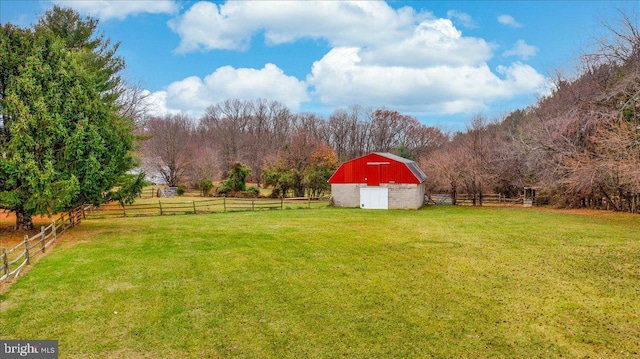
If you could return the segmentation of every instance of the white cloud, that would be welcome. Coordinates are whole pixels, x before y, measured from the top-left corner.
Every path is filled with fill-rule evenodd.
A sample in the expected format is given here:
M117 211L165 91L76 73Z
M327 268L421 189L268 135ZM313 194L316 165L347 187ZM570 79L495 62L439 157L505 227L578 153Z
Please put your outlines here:
M226 66L217 69L203 79L193 76L171 83L165 90L152 93L150 97L153 102L151 112L159 114L180 112L176 109L183 110L195 116L201 115L207 107L228 99L252 100L262 98L279 101L286 105L294 111L298 109L301 103L309 100L305 83L291 76L287 76L280 68L272 64L266 64L263 69L237 68Z
M474 21L472 17L469 14L455 10L450 10L446 12L449 19L453 19L457 21L462 24L465 28L477 28L477 26Z
M523 25L517 22L513 16L504 14L503 15L499 15L497 19L500 24L511 27L516 28L522 27Z
M363 62L373 64L392 66L422 67L437 66L442 64L457 65L472 65L492 59L494 46L481 39L469 37L463 37L461 32L454 27L449 19L428 19L417 25L412 35L387 44L381 44L376 47L368 47L360 53Z
M172 0L159 0L155 1L133 0L128 1L108 0L95 1L87 0L54 0L53 3L70 7L81 13L90 15L98 18L102 20L115 19L123 20L127 17L145 13L157 14L164 13L172 14L178 11L178 6L176 2Z
M167 91L158 91L152 93L146 90L142 92L145 97L145 101L147 105L147 114L151 116L164 116L170 114L177 114L183 111L182 110L169 108L167 106Z
M513 97L520 94L539 93L545 81L544 77L527 65L516 63L511 66L503 66L498 69L503 78L493 73L485 63L458 66L442 65L420 68L363 64L360 55L361 49L353 47L339 47L332 50L320 60L314 63L308 82L315 87L316 93L322 102L331 106L344 106L355 103L365 106L385 106L410 111L425 111L441 113L469 113L486 109L488 103Z
M168 108L189 108L203 110L206 106L228 98L265 98L282 101L295 111L302 102L309 101L307 86L313 94L324 106L341 107L356 104L367 106L384 106L411 113L421 112L440 113L469 113L487 110L490 103L507 100L519 95L540 94L545 78L529 65L518 62L490 69L487 62L493 58L496 45L483 39L465 36L451 20L461 21L464 26L472 26L472 18L466 14L450 10L446 20L425 12L418 13L410 8L392 9L387 3L378 1L234 1L218 5L208 2L197 2L183 14L171 20L168 25L182 38L176 52L183 53L218 49L248 50L255 35L262 32L266 43L273 46L306 38L325 39L332 48L326 55L313 63L305 83L286 74L275 65L267 64L262 70L222 67L203 79L193 77L172 83L166 90L165 103ZM537 49L521 41L502 55L519 57L525 60L536 54ZM509 26L522 26L509 15L503 15L498 20Z
M393 9L384 2L376 1L231 1L221 5L202 1L195 4L181 16L171 20L168 24L172 30L180 35L182 40L176 52L183 53L199 50L226 49L239 50L247 49L252 35L264 30L265 41L272 45L291 42L301 38L320 38L325 39L335 46L372 45L393 41L400 34L411 34L416 22L431 16L425 13L418 14L410 8Z
M525 60L535 56L538 52L538 48L534 46L526 44L525 40L518 40L511 49L508 50L503 53L503 56L516 56L520 57Z
M545 94L548 90L548 79L547 79L530 66L520 62L516 62L508 66L498 66L497 71L505 77L504 84L506 85L507 93L514 94L524 94L528 93Z

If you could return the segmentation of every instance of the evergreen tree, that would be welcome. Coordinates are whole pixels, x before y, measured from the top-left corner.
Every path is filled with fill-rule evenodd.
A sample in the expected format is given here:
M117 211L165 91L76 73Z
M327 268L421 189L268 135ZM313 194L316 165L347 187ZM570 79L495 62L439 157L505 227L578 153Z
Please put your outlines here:
M225 181L224 185L231 191L238 192L246 190L246 183L247 179L251 174L251 169L242 163L236 162L231 167L229 174L229 178Z
M116 82L123 63L114 56L115 52L102 37L92 37L98 22L74 17L70 28L79 29L86 28L81 37L48 28L44 19L58 13L71 14L75 12L56 7L44 17L34 29L21 29L9 24L2 26L0 36L0 62L1 69L0 84L0 206L16 213L16 228L32 228L31 215L48 214L69 209L83 203L100 203L107 191L117 184L133 165L133 159L130 153L133 141L131 120L118 115Z

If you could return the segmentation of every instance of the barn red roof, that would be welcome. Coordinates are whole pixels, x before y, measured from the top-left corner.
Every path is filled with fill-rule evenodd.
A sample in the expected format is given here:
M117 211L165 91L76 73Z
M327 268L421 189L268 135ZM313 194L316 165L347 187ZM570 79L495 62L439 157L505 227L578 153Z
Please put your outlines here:
M381 184L421 184L426 178L426 176L414 161L409 160L389 153L372 153L343 163L329 180L329 184L366 184L370 186L377 186Z

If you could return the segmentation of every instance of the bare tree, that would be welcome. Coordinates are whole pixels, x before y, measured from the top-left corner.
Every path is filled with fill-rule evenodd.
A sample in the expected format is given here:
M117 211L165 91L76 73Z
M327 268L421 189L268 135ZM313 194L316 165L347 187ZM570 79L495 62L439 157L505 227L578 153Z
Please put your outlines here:
M411 151L413 159L418 159L429 155L433 151L443 146L448 140L448 136L443 133L442 131L437 128L423 125L416 121L410 121L409 126L405 131L407 132L405 136L406 145Z
M284 144L289 137L293 132L293 115L289 109L283 104L277 101L272 101L268 103L269 119L269 131L270 135L269 140L272 145Z
M176 186L186 180L185 175L190 171L194 161L193 153L197 149L192 140L194 127L192 119L186 114L179 114L177 115L168 115L164 117L153 118L149 120L146 126L146 133L150 139L145 143L145 153L148 158L151 165L148 171L158 173L169 186Z
M547 187L555 190L565 206L600 206L604 203L612 209L637 211L637 169L640 165L638 143L639 120L637 103L640 97L640 41L636 20L621 12L618 26L603 21L604 28L608 30L608 35L596 40L596 50L582 56L582 71L576 79L558 81L553 94L541 100L533 111L533 121L529 127L530 158L536 159L544 175L539 178L546 183Z
M491 187L494 184L495 176L492 146L494 144L495 134L492 130L494 127L488 125L488 121L483 115L476 115L472 119L467 128L467 132L463 134L459 134L453 141L458 142L463 151L460 159L465 163L461 175L463 185L467 193L473 195L473 204L482 206L483 200L483 196Z
M208 180L213 180L221 177L221 164L219 161L219 155L216 147L210 145L205 141L196 137L193 140L193 151L191 155L192 160L187 173L187 177L191 180L191 185L195 187L199 186L201 182Z
M526 125L530 118L530 114L528 110L516 110L509 114L498 124L492 125L495 132L494 142L491 145L493 157L493 161L492 165L495 173L495 191L508 197L515 197L523 193L524 187L538 184L537 173L538 172L535 163L535 155L531 153L523 138L527 133Z
M329 116L327 124L327 140L329 144L334 150L341 161L349 160L349 155L348 150L349 146L350 132L349 117L346 111L342 110L337 110Z
M428 157L422 157L419 161L420 167L424 170L427 177L427 193L440 192L448 192L451 196L452 204L456 205L458 191L461 184L464 163L461 159L463 155L463 149L453 143L449 143L448 145L434 151Z
M141 83L129 84L121 81L114 90L118 95L118 106L119 104L118 114L132 120L134 127L138 129L143 127L150 107L149 99L149 92L144 90Z
M389 152L401 145L406 145L405 135L408 122L412 119L403 115L396 111L392 111L384 109L379 109L374 112L371 124L371 141L374 151Z
M293 127L295 132L304 131L309 137L315 141L322 142L327 142L329 141L324 141L325 137L325 120L321 117L315 114L311 113L302 113L296 115L292 117Z
M227 100L207 108L205 115L201 118L199 126L208 136L212 136L217 144L222 163L225 171L229 169L231 165L236 162L242 162L242 146L249 129L250 120L254 105L250 102L235 99L237 100Z

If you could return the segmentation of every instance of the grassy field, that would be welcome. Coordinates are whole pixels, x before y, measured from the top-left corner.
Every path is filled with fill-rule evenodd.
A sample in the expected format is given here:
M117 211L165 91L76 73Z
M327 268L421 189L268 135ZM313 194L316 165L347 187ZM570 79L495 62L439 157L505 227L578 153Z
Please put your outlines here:
M595 358L638 357L640 353L640 216L601 212L569 213L517 208L478 208L442 206L418 211L367 211L355 209L294 210L157 217L88 220L64 236L56 248L0 297L0 339L59 339L61 358L205 358L209 357L310 358L349 357L376 358L440 357L445 358Z

